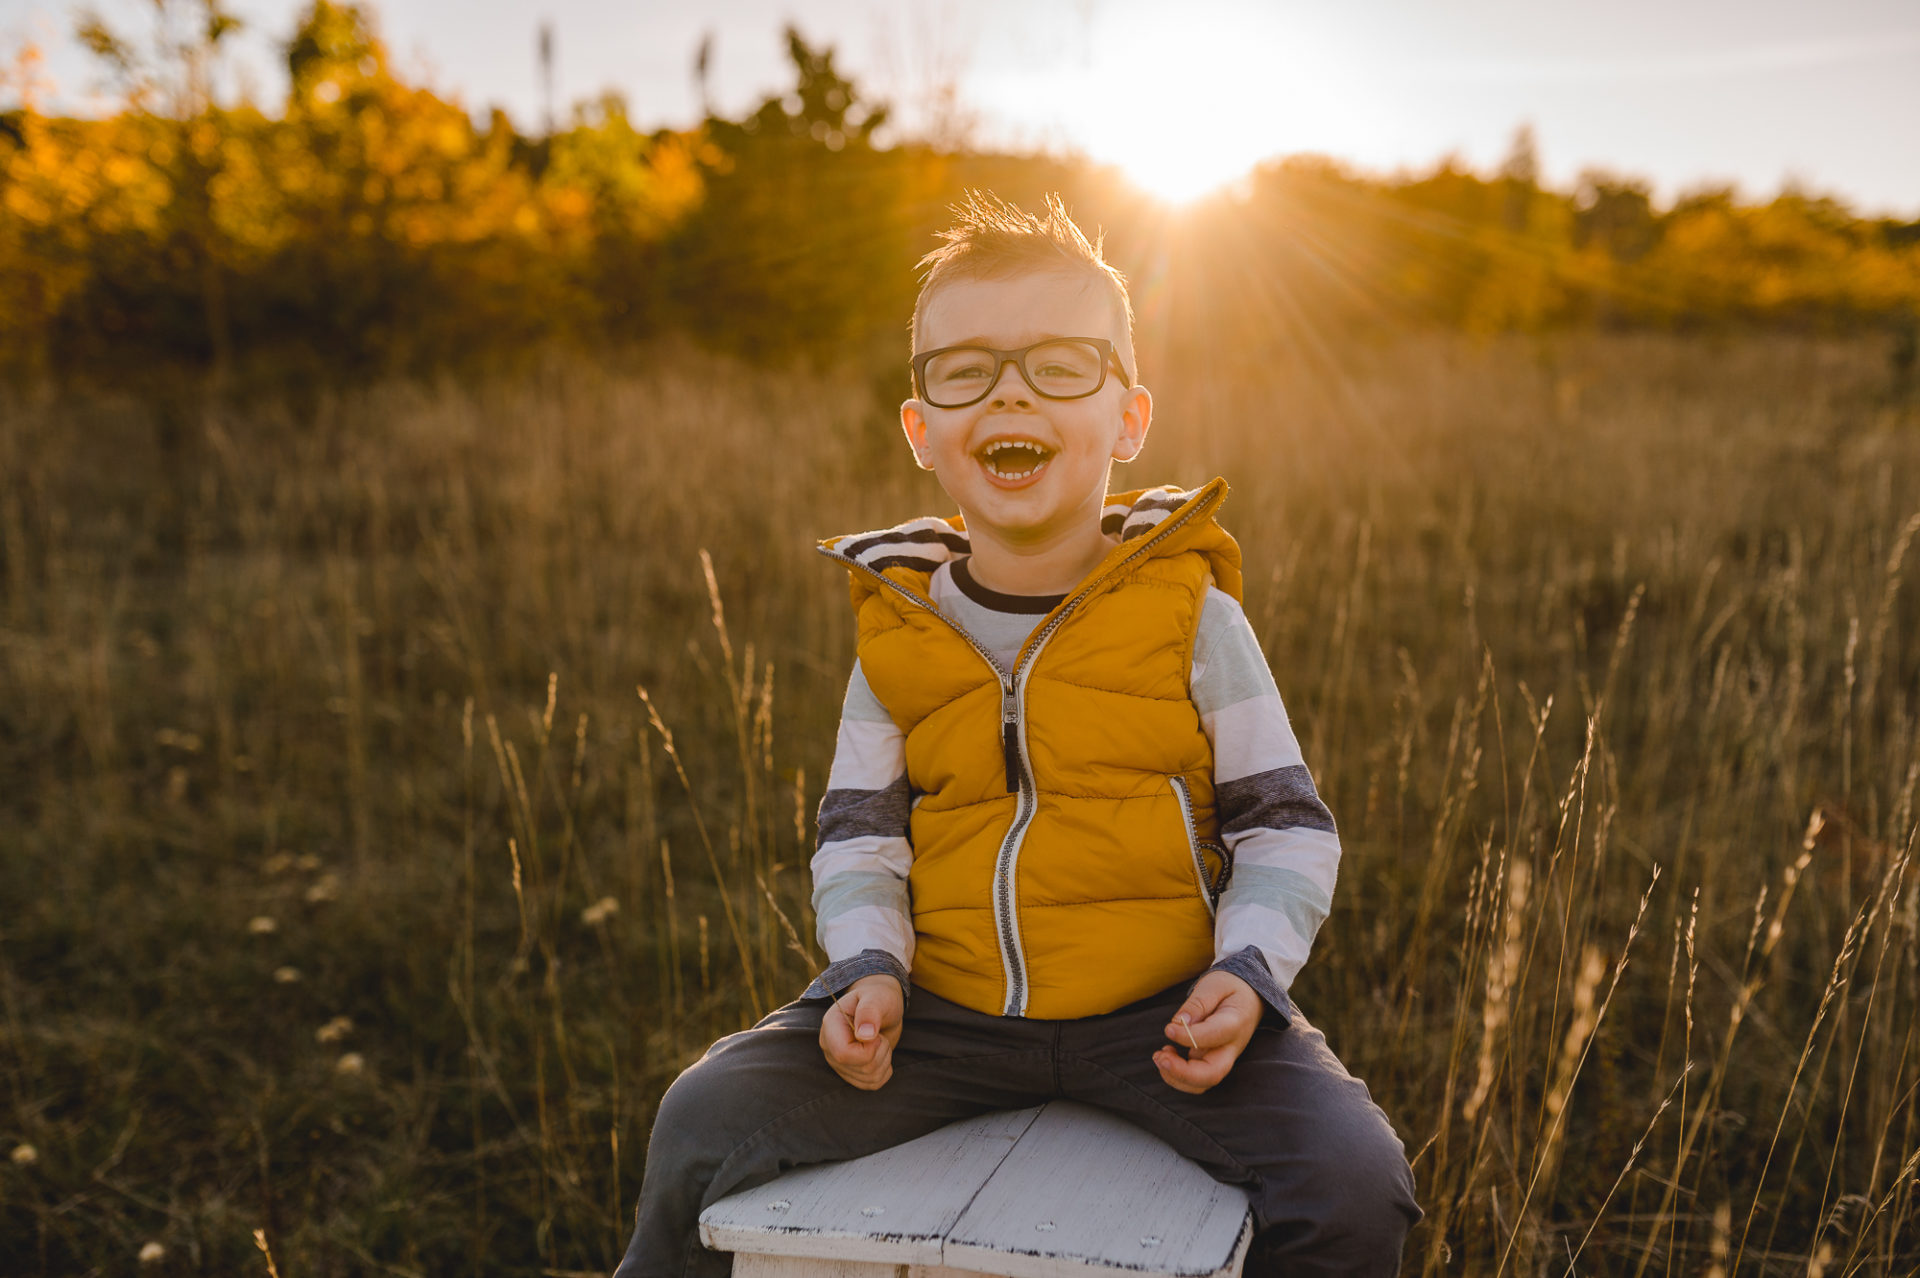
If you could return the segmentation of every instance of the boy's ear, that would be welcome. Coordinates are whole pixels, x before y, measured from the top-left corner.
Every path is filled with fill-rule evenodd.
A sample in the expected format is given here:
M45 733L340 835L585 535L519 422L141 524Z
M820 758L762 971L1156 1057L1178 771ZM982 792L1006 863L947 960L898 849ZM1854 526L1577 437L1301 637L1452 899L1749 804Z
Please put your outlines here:
M924 405L916 398L909 398L903 402L900 409L902 430L915 456L916 464L923 470L933 470L927 439L928 428L923 411Z
M1116 437L1112 453L1113 459L1123 462L1131 461L1141 452L1151 424L1152 410L1151 396L1145 387L1137 385L1126 389L1121 404L1122 413L1119 432Z

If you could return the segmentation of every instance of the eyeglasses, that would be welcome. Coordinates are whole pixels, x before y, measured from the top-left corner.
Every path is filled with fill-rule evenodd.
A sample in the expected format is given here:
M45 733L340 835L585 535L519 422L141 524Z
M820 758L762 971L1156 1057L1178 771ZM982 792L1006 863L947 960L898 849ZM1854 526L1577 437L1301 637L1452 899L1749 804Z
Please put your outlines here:
M1119 373L1124 387L1132 384L1110 341L1097 338L1053 338L1012 351L980 346L942 347L915 355L911 363L917 391L928 404L941 408L963 408L979 402L989 394L1006 362L1013 362L1028 386L1041 397L1060 401L1088 397L1103 388L1109 366Z

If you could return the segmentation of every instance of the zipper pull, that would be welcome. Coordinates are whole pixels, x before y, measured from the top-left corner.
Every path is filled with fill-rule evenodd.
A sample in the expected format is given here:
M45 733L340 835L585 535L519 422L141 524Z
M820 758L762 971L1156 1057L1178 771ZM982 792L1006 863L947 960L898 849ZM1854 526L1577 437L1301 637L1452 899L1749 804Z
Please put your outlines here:
M1018 724L1017 699L1011 684L1003 686L1003 746L1007 793L1019 792L1020 760L1018 741Z

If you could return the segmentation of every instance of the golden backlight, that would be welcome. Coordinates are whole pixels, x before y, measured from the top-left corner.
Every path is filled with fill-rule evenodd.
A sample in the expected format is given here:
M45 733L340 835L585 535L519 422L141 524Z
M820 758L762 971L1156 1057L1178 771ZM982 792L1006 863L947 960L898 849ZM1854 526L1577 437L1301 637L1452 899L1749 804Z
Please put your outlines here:
M1126 6L1104 17L1081 68L1058 78L1054 105L1066 131L1093 159L1118 165L1139 185L1171 203L1187 203L1243 176L1260 161L1302 143L1326 115L1340 112L1354 91L1340 59L1306 27L1250 5L1222 2L1169 6Z

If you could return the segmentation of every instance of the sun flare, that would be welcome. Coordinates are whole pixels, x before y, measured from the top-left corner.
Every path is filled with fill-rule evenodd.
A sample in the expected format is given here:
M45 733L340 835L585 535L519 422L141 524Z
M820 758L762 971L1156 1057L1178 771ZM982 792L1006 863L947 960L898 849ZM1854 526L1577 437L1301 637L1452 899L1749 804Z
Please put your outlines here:
M1189 203L1241 178L1263 160L1299 147L1326 131L1324 125L1351 115L1356 93L1344 59L1298 20L1285 22L1271 10L1230 0L1202 0L1180 7L1122 5L1104 12L1080 65L1053 77L1045 95L1063 131L1094 160L1119 166L1136 184L1171 204Z
M1243 138L1222 132L1182 135L1170 129L1136 134L1113 148L1111 158L1134 183L1168 203L1178 205L1191 203L1245 176L1268 152Z

